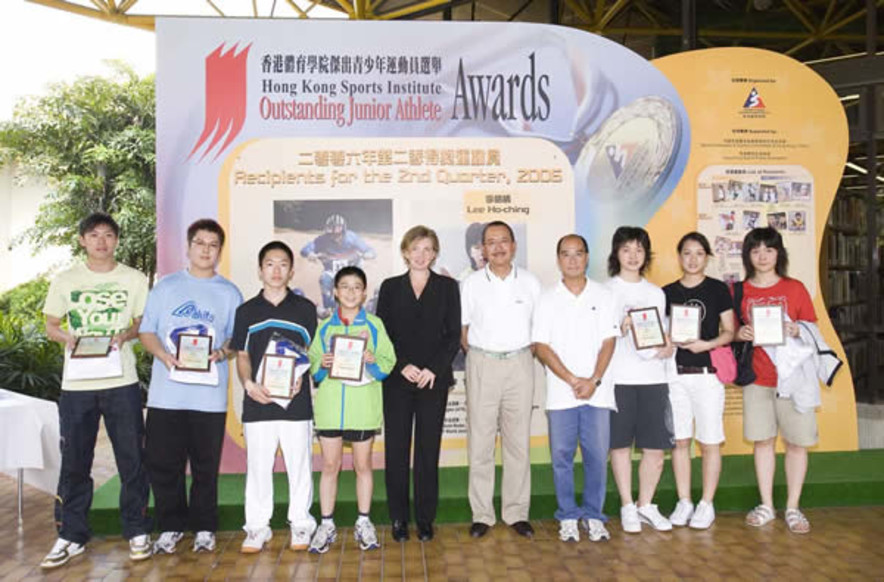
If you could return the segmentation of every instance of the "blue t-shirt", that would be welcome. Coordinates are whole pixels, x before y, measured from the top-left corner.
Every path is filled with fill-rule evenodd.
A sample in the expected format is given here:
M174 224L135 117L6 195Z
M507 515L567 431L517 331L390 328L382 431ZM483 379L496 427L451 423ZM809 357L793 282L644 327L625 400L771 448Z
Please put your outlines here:
M186 269L163 277L151 291L148 297L140 328L140 333L154 333L168 350L168 338L173 338L182 332L214 335L213 349L221 348L233 332L236 308L244 301L236 285L218 274L208 279L193 277ZM148 407L175 410L190 410L208 412L227 412L228 361L217 362L218 385L214 386L176 382L169 379L169 371L161 361L155 358L153 363L151 380L148 397Z

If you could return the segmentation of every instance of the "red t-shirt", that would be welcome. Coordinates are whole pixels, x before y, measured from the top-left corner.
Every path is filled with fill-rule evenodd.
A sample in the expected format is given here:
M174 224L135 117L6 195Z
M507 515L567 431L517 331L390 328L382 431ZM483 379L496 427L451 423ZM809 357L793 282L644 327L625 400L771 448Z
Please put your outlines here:
M770 287L762 288L756 287L747 281L743 282L743 299L741 307L741 312L744 320L748 322L751 307L757 305L782 305L789 318L793 321L802 321L815 322L817 318L813 306L812 299L803 284L798 279L781 278L779 282ZM776 388L778 378L775 366L761 346L753 350L753 370L757 376L754 384Z

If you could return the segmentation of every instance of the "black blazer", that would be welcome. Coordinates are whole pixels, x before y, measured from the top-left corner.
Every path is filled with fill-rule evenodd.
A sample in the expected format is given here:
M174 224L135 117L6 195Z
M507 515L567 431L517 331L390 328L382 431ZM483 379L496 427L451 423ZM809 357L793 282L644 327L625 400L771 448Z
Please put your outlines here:
M376 313L383 321L396 352L397 363L384 383L417 389L416 385L405 379L400 371L409 364L430 369L436 376L434 387L447 388L454 384L452 362L460 346L461 324L461 311L458 281L431 271L429 279L420 299L416 298L407 273L384 280L380 288Z

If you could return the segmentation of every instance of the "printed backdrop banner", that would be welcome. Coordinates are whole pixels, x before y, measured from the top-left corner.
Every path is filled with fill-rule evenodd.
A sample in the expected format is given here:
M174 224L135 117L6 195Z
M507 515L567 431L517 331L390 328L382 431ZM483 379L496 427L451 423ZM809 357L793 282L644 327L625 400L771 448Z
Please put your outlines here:
M692 129L691 155L680 184L647 225L658 256L650 279L661 286L681 276L675 251L680 235L695 228L706 235L714 250L706 273L729 282L744 279L741 257L743 236L754 227L772 226L781 232L789 255L789 275L802 281L810 293L823 337L846 364L845 353L831 323L820 288L819 261L824 230L847 157L848 129L843 107L832 88L810 68L781 54L757 49L719 48L682 53L653 61L670 78L684 98ZM855 402L851 372L845 364L837 374L832 388L822 387L822 405L818 413L819 437L818 451L855 450L858 445ZM726 395L724 454L751 453L751 445L742 439L742 389L729 385Z
M219 269L250 296L259 290L255 267L259 246L275 237L287 241L295 251L296 288L328 313L331 275L344 264L361 264L368 273L371 294L383 278L405 270L397 247L404 230L419 222L434 228L443 240L438 269L459 278L482 266L476 235L487 220L504 219L513 225L519 245L517 263L536 273L547 286L556 281L555 243L559 236L577 230L590 240L592 276L602 277L613 230L620 224L645 224L671 195L688 159L690 139L688 120L680 96L662 73L640 56L611 41L573 29L537 24L475 23L215 20L166 18L157 21L157 191L159 272L164 275L185 266L185 229L195 218L216 216L230 234ZM443 464L465 463L463 381L460 371L447 412ZM242 389L231 383L224 471L244 470L239 412ZM538 389L532 432L532 459L548 460L543 389ZM343 219L348 234L345 251L323 252L318 237Z

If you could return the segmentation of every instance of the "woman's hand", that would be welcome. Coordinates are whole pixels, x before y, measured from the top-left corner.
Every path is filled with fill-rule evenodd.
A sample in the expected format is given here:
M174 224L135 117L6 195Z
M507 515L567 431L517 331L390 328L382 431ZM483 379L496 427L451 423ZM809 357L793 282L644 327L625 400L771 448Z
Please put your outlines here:
M679 347L692 353L697 354L706 352L710 351L713 347L712 342L701 340L695 340L680 345Z
M631 329L632 325L631 317L628 314L622 321L620 327L621 332L621 336L625 336L629 331Z
M736 338L741 341L752 341L754 338L754 331L751 325L742 325L736 334Z
M262 404L271 404L272 402L271 396L268 390L262 385L249 380L244 384L244 389L248 397Z
M416 384L418 383L418 378L421 370L412 364L407 364L401 371L401 375L405 378L410 382Z
M332 366L334 358L334 354L330 352L323 353L320 367L330 369Z
M417 382L418 388L422 388L421 389L429 387L431 390L434 386L434 382L436 377L434 373L428 369L426 367L420 371Z
M795 322L790 321L785 323L785 331L788 336L795 338L799 337L800 333L800 328L799 324Z

